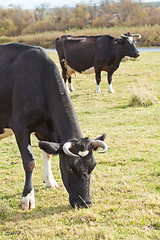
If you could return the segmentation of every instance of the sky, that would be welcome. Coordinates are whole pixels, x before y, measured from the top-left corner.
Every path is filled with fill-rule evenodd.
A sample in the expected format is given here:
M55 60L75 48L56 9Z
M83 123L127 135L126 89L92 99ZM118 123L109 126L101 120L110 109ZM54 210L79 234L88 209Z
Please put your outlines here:
M101 1L102 0L64 0L66 1L62 0L0 0L0 7L7 8L8 8L10 4L12 4L16 6L20 6L23 9L34 9L38 6L39 6L44 3L47 3L50 8L57 7L61 7L65 5L70 6L68 7L73 7L78 3L82 2L91 4L96 3L97 6ZM160 0L141 0L145 2L150 1L152 1L157 2L155 1L160 1Z
M13 5L19 6L23 9L34 9L38 6L39 6L44 3L46 3L48 4L50 8L55 7L61 7L65 5L72 7L73 5L73 7L77 4L81 2L88 3L95 1L93 2L99 3L99 0L82 0L84 1L78 0L46 0L0 0L0 6L4 8L8 8L10 4L15 4Z

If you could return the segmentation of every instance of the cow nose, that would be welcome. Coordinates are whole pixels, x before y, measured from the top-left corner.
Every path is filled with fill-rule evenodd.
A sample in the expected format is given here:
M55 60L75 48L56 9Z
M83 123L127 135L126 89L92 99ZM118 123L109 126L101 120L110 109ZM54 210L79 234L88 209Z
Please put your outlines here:
M135 55L137 56L135 57L139 57L140 56L140 52L138 50Z
M79 201L81 200L77 201L72 201L70 202L72 207L75 208L79 208L77 209L82 208L88 208L92 206L92 200L84 201L85 200Z
M80 208L90 208L92 204L92 201L89 201L85 202L79 202L75 203L75 207Z
M92 205L92 201L89 201L85 204L87 204L87 208L91 207Z

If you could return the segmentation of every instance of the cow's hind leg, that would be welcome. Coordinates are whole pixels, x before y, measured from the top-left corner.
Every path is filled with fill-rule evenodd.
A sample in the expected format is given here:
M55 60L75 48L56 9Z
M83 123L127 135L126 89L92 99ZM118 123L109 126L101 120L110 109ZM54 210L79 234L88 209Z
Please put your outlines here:
M21 205L24 210L33 209L35 206L34 189L32 183L32 173L35 166L35 160L33 155L31 146L30 141L30 134L27 129L28 128L18 126L18 128L14 129L14 131L18 146L22 157L24 170L25 170L25 184L23 192L23 197L21 201Z
M45 182L47 188L48 186L50 189L50 187L54 188L58 187L58 185L54 178L52 174L51 165L51 155L50 155L43 151L44 165L44 169L43 182Z
M68 79L69 90L72 92L75 91L75 90L72 84L71 79L71 75Z
M108 92L111 93L115 93L115 92L112 87L112 82L111 84L112 80L112 73L108 73Z
M95 68L96 81L97 85L96 86L95 92L97 93L101 93L100 86L99 85L101 81L101 71L100 70L96 70Z
M65 61L63 58L60 62L62 70L62 76L64 80L66 87L67 91L69 91L67 84L67 70L65 65Z

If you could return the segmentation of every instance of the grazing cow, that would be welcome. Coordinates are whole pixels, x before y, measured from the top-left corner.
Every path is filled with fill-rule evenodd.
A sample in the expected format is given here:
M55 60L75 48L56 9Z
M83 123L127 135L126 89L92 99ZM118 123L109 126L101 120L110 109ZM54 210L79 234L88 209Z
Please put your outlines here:
M113 73L117 70L122 59L126 56L137 58L139 56L139 52L136 47L134 37L142 38L139 34L130 35L132 34L128 33L126 34L122 34L120 38L115 38L108 35L94 36L75 36L65 35L60 37L56 39L56 49L58 53L59 58L62 69L62 75L66 84L67 78L69 83L69 91L75 91L71 83L71 76L75 71L80 73L89 74L95 72L96 81L97 85L95 90L97 93L101 93L99 84L101 80L101 71L105 71L108 72L108 90L110 93L114 93L111 82Z
M72 207L86 207L91 206L90 179L92 170L97 166L92 152L101 146L103 148L102 153L107 150L107 145L103 142L105 134L95 140L91 140L88 138L83 138L79 125L75 111L65 88L64 83L54 62L50 59L48 55L42 48L19 44L11 43L13 44L0 45L0 139L9 135L13 132L15 136L21 155L25 172L25 184L23 192L22 205L22 209L31 209L35 207L34 189L32 183L32 173L35 166L35 161L31 146L30 134L34 132L40 142L39 145L44 152L44 180L47 187L58 187L51 171L50 154L59 154L60 160L60 167L63 182L69 194L69 200Z

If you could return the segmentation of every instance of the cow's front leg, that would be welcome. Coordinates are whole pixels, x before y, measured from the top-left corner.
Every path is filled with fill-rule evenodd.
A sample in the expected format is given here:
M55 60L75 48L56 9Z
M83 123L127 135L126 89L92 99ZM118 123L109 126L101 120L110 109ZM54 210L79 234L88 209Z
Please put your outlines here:
M111 84L112 80L112 73L108 73L108 92L111 93L115 93L115 92L112 87L112 82Z
M18 146L22 157L23 165L25 172L25 184L23 192L23 196L21 201L21 205L24 210L32 209L35 207L35 203L34 190L32 183L32 173L35 166L35 160L33 155L31 146L30 141L30 135L26 130L26 133L24 128L21 132L21 130L14 131Z
M43 151L44 165L44 169L43 182L45 182L46 186L47 187L52 188L50 187L54 188L57 188L58 186L58 185L54 178L52 174L51 165L51 155L50 155Z
M95 92L97 93L101 93L100 86L99 85L101 81L101 71L100 70L96 70L95 68L96 81L97 85L96 86Z

